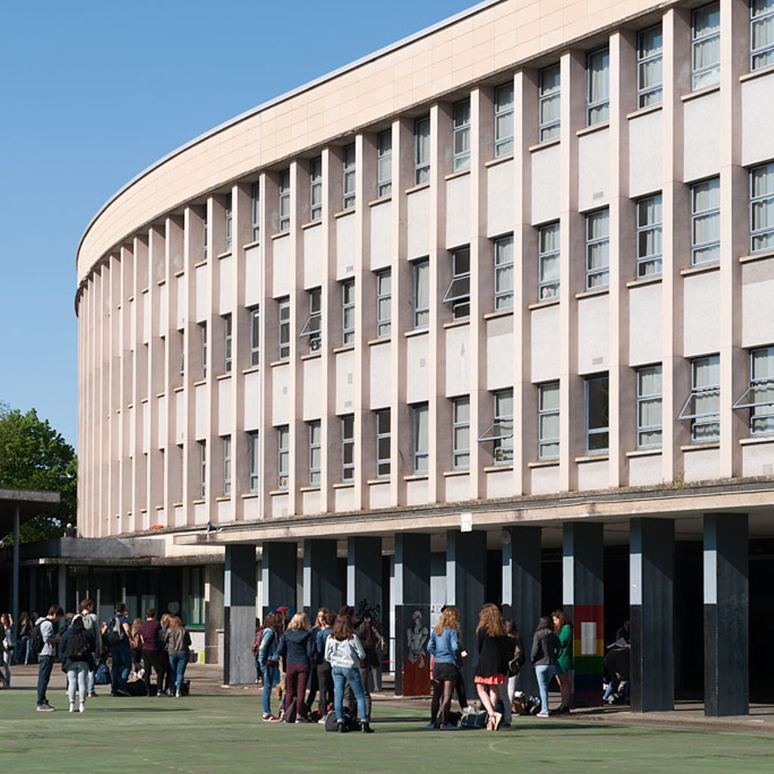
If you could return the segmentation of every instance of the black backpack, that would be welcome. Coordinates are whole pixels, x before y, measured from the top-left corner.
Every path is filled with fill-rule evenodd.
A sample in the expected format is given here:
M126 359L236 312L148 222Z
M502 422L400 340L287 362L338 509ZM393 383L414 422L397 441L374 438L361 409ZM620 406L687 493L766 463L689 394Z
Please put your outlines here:
M107 640L110 645L118 644L124 637L123 627L117 615L114 615L107 629Z
M65 658L75 661L88 661L92 651L92 647L89 641L88 637L83 629L73 630L68 637L64 653Z
M29 644L30 650L37 655L41 653L45 645L41 629L42 622L35 625L32 631Z

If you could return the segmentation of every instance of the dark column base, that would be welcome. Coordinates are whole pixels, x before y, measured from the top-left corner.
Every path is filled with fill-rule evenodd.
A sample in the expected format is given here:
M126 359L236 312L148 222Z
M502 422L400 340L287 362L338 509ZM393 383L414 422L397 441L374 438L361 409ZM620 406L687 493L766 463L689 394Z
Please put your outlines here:
M256 596L255 574L256 568L255 547L251 545L226 546L225 557L224 588L224 657L223 672L225 684L232 685L253 683L255 679L255 661L250 649L255 636Z

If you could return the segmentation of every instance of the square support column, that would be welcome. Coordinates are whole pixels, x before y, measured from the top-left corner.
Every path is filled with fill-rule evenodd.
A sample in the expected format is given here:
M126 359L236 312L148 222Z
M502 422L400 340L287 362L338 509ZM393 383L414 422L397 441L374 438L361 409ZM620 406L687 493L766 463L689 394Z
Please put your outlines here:
M344 596L343 590L339 584L339 577L337 559L337 541L329 539L310 539L304 541L303 598L303 607L309 616L312 624L317 611L320 607L327 607L335 612L341 607Z
M256 553L254 545L227 545L225 549L224 590L224 648L223 675L224 685L252 684L255 677L255 661L249 648L255 636L256 598Z
M574 677L574 707L601 706L604 647L603 525L591 523L564 523L563 528L563 607L571 618L573 625Z
M502 594L503 614L506 618L511 617L522 637L523 647L525 651L525 663L521 670L517 684L518 689L530 695L537 695L538 689L534 668L529 657L533 632L541 615L542 582L541 569L542 550L541 545L541 527L508 527L503 530L502 567L503 590Z
M456 606L459 610L463 647L468 653L468 657L463 660L463 673L467 695L475 698L474 673L478 658L475 649L475 633L480 611L485 601L486 575L486 533L482 531L464 532L450 529L447 533L447 604Z
M705 716L745 715L749 713L749 575L748 518L746 514L709 514L704 517L704 659L705 681Z
M412 696L430 695L430 664L426 648L430 632L430 579L431 549L430 534L398 533L395 537L394 589L395 619L395 695Z
M271 607L275 608L279 606L287 606L294 613L296 606L297 550L297 542L264 542L263 547L262 576L263 592L263 619Z
M631 708L635 712L672 710L674 701L673 614L674 538L674 521L670 519L650 519L634 518L630 526L630 625L631 639L630 662Z
M374 619L379 618L377 626L380 626L385 612L381 610L382 596L382 570L381 537L348 537L347 582L347 604L353 606L356 611L364 606L370 609L378 608L378 616L374 614Z

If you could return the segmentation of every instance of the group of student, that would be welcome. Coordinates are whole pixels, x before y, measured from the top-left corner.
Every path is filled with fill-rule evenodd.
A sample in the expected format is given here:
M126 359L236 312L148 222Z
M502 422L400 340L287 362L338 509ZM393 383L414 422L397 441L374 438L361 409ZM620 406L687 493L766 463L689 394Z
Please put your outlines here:
M481 609L476 630L476 648L478 656L474 679L480 703L486 714L486 728L493 732L511 723L518 674L526 659L522 638L513 621L504 619L497 605L489 603ZM433 657L431 717L428 729L454 730L458 727L450 721L452 695L456 689L463 707L467 703L460 691L464 686L461 676L462 662L469 656L462 643L459 610L453 606L445 606L428 642L427 651ZM572 627L566 614L560 608L550 616L540 618L532 640L530 659L535 669L540 693L540 717L549 717L548 688L554 675L558 679L562 698L560 707L550 714L563 714L570 711L571 691L569 672L572 668Z
M336 614L326 608L319 608L312 627L306 613L297 613L288 621L288 608L281 607L266 616L263 627L259 628L253 648L263 679L263 722L307 723L315 719L323 723L330 710L335 713L337 732L347 733L352 727L347 715L355 703L360 721L358 728L365 733L373 733L370 723L371 697L368 681L369 674L373 673L374 685L378 685L378 663L377 650L381 637L367 613L360 622L356 619L353 608L345 606ZM280 704L278 717L271 710L272 691L276 686ZM317 711L312 712L315 698L319 698Z

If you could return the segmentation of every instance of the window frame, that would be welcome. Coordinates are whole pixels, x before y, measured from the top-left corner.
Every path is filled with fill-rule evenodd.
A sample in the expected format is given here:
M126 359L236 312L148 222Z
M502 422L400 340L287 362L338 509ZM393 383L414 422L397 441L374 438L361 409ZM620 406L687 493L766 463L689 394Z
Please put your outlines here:
M233 321L232 314L231 313L223 315L224 327L224 373L231 373L233 362Z
M277 488L280 490L289 490L289 485L290 442L290 430L289 425L276 426L277 442Z
M470 434L471 424L471 414L470 395L456 397L452 399L452 470L470 470L471 445L471 438ZM467 429L467 447L458 447L458 432ZM461 420L458 415L458 409L463 406L467 406L467 418Z
M750 254L753 255L758 253L771 251L774 247L774 222L768 227L755 229L755 204L768 201L774 211L774 162L767 162L750 168L748 175L749 179L749 220L750 242ZM772 188L768 192L754 196L754 175L756 171L769 167L771 171ZM755 239L766 236L768 243L761 247L755 247ZM774 21L774 5L771 15Z
M309 470L308 480L309 486L321 486L322 444L322 429L320 420L308 422L309 452L308 458Z
M493 240L493 263L494 297L494 311L501 311L513 309L514 299L514 243L513 234L508 234ZM506 246L510 246L510 260L498 264L498 257ZM510 269L510 289L498 289L502 277L508 275Z
M538 461L544 461L557 460L560 456L560 436L543 436L543 418L554 417L560 417L560 404L553 408L544 408L544 393L549 389L556 389L558 394L561 389L560 380L555 380L537 385L538 391L538 415L537 419L538 423ZM557 449L556 454L544 452L545 447L556 445Z
M260 306L257 305L248 309L250 317L250 367L260 366Z
M413 330L420 330L429 328L430 322L430 265L429 258L424 258L413 263L413 294L412 298L413 306ZM427 302L426 306L420 306L419 292L419 275L421 270L426 270L427 274Z
M391 288L392 282L391 269L386 269L376 272L376 330L377 338L382 339L386 339L391 337L391 303L392 295ZM383 289L383 284L385 280L389 280L389 288L386 293ZM381 316L382 309L386 309L388 316Z
M635 210L635 227L636 279L643 279L661 276L663 272L663 193L659 192L637 199ZM641 237L651 232L659 235L658 239L660 250L651 254L641 255ZM657 203L660 215L659 219L642 225L640 216L641 210L651 200ZM647 268L650 263L656 267L653 272L648 273Z
M281 234L290 230L291 216L291 204L290 200L291 192L290 169L287 169L280 172L278 178L278 230Z
M608 455L610 448L610 414L609 391L609 373L590 376L585 378L585 447L587 456ZM607 426L600 425L592 428L590 424L591 420L590 408L592 384L598 382L607 382ZM591 443L591 438L598 436L607 436L607 443L605 447L592 448Z
M546 279L544 273L544 264L549 259L557 256L561 272L561 225L559 220L538 226L537 240L538 262L538 302L554 301L560 298L561 286L561 277ZM556 232L556 248L552 250L543 250L543 243L542 234L550 229Z
M638 32L637 39L636 64L637 80L637 109L643 109L663 103L663 26L661 22ZM661 78L657 84L647 87L642 85L642 67L658 61L661 67ZM661 34L661 44L655 53L643 56L641 53L643 49L642 44L645 35L658 29ZM656 98L651 101L652 95Z
M277 299L278 311L278 360L283 361L290 359L292 349L290 296L287 296ZM283 332L286 339L283 344Z
M744 409L749 409L749 437L764 437L774 435L774 346L766 346L749 349L749 385L732 406L733 410ZM769 370L772 376L755 377L755 354L765 352L770 360ZM761 430L755 430L756 419L768 420L772 427ZM770 397L770 399L760 400L757 392L761 387L765 391L763 397Z
M636 426L636 446L637 450L658 449L663 447L663 368L662 363L636 367L635 381L636 399L636 410L635 414ZM648 403L658 402L661 414L661 422L656 425L642 425L641 420L641 408ZM659 392L651 393L643 393L642 378L646 371L657 370L661 385ZM653 433L658 433L658 442L643 442L643 436Z
M323 339L322 332L322 287L310 288L306 293L309 306L309 314L307 319L299 334L299 338L307 338L310 352L316 352L321 348Z
M391 475L391 409L388 408L374 411L376 432L375 434L376 450L376 479L388 479ZM380 442L386 440L390 452L386 458L380 456ZM384 421L386 417L386 432L384 429Z
M720 176L715 176L692 182L690 196L691 218L690 230L691 244L691 267L719 264L721 242L720 223L721 209ZM698 186L717 183L717 205L706 210L696 210L696 194ZM714 216L718 223L717 232L717 238L707 242L697 243L695 240L696 224L699 220ZM697 255L714 248L716 251L716 257L710 260L697 261Z
M585 213L585 289L587 292L596 290L609 289L610 252L610 226L609 207L605 207L589 212ZM592 247L603 244L607 246L607 260L604 266L592 268L589 266ZM600 237L589 237L589 227L591 218L605 213L605 221L607 225L606 233ZM605 280L604 284L594 285L591 282L593 277L605 275Z
M232 459L231 438L230 434L222 437L223 449L223 497L230 497L232 488Z
M233 198L231 193L228 193L225 198L224 208L225 226L225 251L229 253L232 249L233 241Z
M341 481L344 483L354 482L356 465L355 456L355 418L354 414L341 416L341 459L342 463L341 476ZM351 462L347 462L347 454L349 450L351 453ZM348 426L351 422L351 434L348 435Z
M204 261L208 260L209 254L209 240L208 217L208 205L206 202L202 207L202 260Z
M512 387L493 392L493 426L506 428L506 434L493 438L493 465L508 465L513 464L514 444L514 396ZM498 407L501 400L506 400L510 393L511 409L510 415L501 413ZM510 423L510 435L507 434L507 428Z
M429 442L430 438L429 425L429 406L428 402L412 405L413 438L412 453L413 475L425 475L429 474ZM422 415L424 415L427 426L426 448L420 448L420 444L421 440L419 431Z
M429 184L430 180L431 162L430 154L431 132L431 123L430 116L428 115L415 119L414 125L414 185ZM427 127L427 158L423 159L423 145L421 139L423 136L419 130L425 126Z
M202 378L206 380L207 374L207 356L208 352L207 329L207 322L205 321L198 323L199 331L200 329L201 351Z
M323 171L322 156L310 160L309 167L309 214L310 222L316 221L322 219L323 205Z
M691 15L691 45L690 49L691 69L691 90L695 92L707 88L718 85L720 80L720 51L718 46L718 59L716 63L696 69L695 64L695 52L700 45L716 37L719 42L721 33L720 16L720 3L716 0L693 9ZM700 37L696 36L696 19L698 14L711 6L718 6L718 14L719 18L717 27ZM709 83L703 83L703 77L713 72L717 71L717 79Z
M682 421L690 421L690 444L717 443L720 437L719 419L720 411L720 363L719 354L712 354L690 359L690 392L677 418ZM714 360L717 368L717 384L700 387L696 387L696 375L697 367L701 362ZM714 393L717 400L717 410L698 412L689 410L689 406L693 406L697 397L702 395L709 396ZM696 438L696 428L717 425L717 433L711 437L701 438Z
M771 19L774 23L774 3L766 10L756 15L754 12L754 0L750 0L749 4L750 18L750 51L749 66L750 72L752 72L768 67L774 64L774 40L769 44L755 49L753 48L754 36L754 28L757 23ZM762 55L767 55L766 60L763 64L756 65L755 61L756 57Z
M341 282L342 332L342 346L355 345L356 323L355 314L356 308L355 283L355 279L348 279ZM351 318L348 322L348 316Z
M252 241L255 242L259 241L260 237L260 182L253 182L251 189L251 230Z
M609 45L605 45L587 53L585 74L586 78L585 106L586 126L589 127L605 123L609 121L610 100L610 78ZM606 74L606 94L603 98L594 100L591 91L592 87L591 74L592 70L590 66L592 59L599 55L607 55L607 60L603 69ZM594 117L593 112L599 110L603 111L599 114L603 117Z
M470 286L471 270L470 247L467 245L450 251L451 257L451 280L443 299L443 303L451 304L452 319L456 321L470 318L470 301L471 297ZM459 271L458 261L463 254L467 254L467 271ZM464 288L468 289L463 292L459 291Z
M248 482L249 492L253 493L259 491L260 477L260 459L259 430L248 431Z
M512 79L511 81L496 87L494 94L494 154L495 158L505 157L513 154L514 150L514 84ZM500 136L500 119L504 120L506 124L510 115L510 135ZM505 90L510 90L510 100L503 103L500 99L500 94Z
M199 491L200 499L202 500L206 499L207 491L206 483L207 465L206 440L201 440L196 442L199 448L199 468L200 472Z
M342 154L342 210L347 211L355 208L356 204L356 198L357 178L356 174L357 160L356 147L354 142L344 147Z
M452 110L452 144L453 162L452 167L453 173L462 172L470 169L471 159L471 108L470 97L454 102ZM457 150L458 140L464 145L463 150Z
M561 105L561 71L560 62L543 68L538 72L538 139L539 143L547 142L554 139L558 139L561 135L561 112L558 118L547 121L543 121L543 104L554 100L557 96ZM559 77L559 82L557 86L549 88L544 87L544 80L547 74L558 71Z
M388 129L377 134L377 199L385 198L391 195L392 191L392 130ZM388 174L387 178L383 176L385 169ZM388 143L389 147L385 147ZM387 144L385 140L389 141Z

